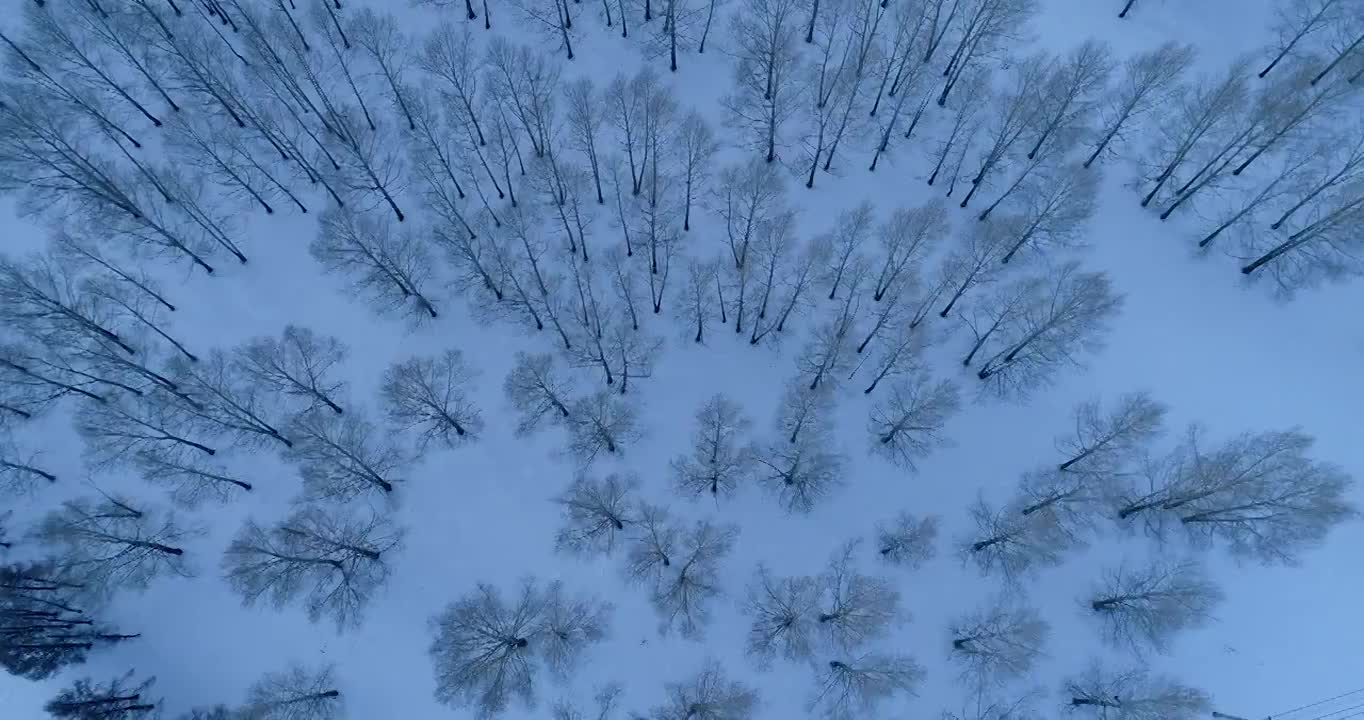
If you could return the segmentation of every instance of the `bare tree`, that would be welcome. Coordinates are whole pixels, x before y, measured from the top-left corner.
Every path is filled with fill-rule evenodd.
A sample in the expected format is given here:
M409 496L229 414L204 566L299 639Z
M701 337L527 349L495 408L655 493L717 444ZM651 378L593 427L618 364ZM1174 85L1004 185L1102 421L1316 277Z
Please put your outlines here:
M565 492L556 497L554 502L561 506L565 524L556 534L556 549L580 555L612 555L628 529L633 529L639 521L633 496L638 492L640 481L637 475L612 473L599 480L587 475L579 475Z
M911 209L901 208L893 212L891 216L878 230L878 239L883 256L873 292L873 299L878 302L884 299L888 291L906 278L912 276L934 250L939 238L947 233L949 224L944 203L932 201L924 205Z
M977 64L991 58L1010 41L1021 38L1023 29L1039 9L1035 0L969 0L962 15L962 22L957 29L957 43L944 71L945 83L937 101L940 107L945 105L949 95L960 79Z
M1291 151L1277 157L1274 167L1258 182L1259 191L1236 198L1238 203L1216 217L1217 225L1199 240L1198 248L1207 248L1220 236L1235 228L1244 233L1243 247L1255 245L1262 241L1263 209L1272 208L1272 212L1279 212L1283 201L1299 192L1304 185L1314 181L1316 172L1323 166L1325 157L1339 153L1339 148L1334 144L1321 144L1300 142L1293 144Z
M360 8L350 18L346 25L350 32L350 38L363 53L382 79L389 98L407 121L409 131L416 131L416 123L409 102L416 91L404 81L404 76L413 61L408 39L400 30L394 16L388 13L377 13L369 8Z
M1196 425L1189 428L1180 444L1166 457L1148 465L1142 487L1126 491L1118 511L1118 519L1138 523L1158 538L1182 530L1197 547L1224 543L1234 557L1268 563L1296 564L1302 553L1320 544L1333 527L1357 514L1347 497L1354 480L1340 467L1306 457L1314 438L1296 430L1243 433L1210 448L1204 446L1204 431Z
M236 498L239 492L250 492L253 488L252 484L232 476L227 469L220 465L207 462L190 454L163 447L145 449L136 454L135 463L144 479L155 484L166 486L171 502L187 509L195 509L205 501L218 502L227 502Z
M267 530L249 518L225 552L222 563L225 578L248 607L261 599L280 609L301 598L311 621L326 617L334 621L339 630L358 628L371 597L384 585L390 572L388 555L400 548L403 532L377 512L363 516L317 504L305 504L280 523Z
M1289 233L1245 233L1239 256L1246 264L1240 268L1243 275L1259 277L1267 274L1281 297L1291 297L1298 289L1314 287L1324 281L1333 281L1358 276L1364 270L1358 261L1358 236L1351 231L1364 215L1364 186L1352 184L1331 195L1321 196L1307 225Z
M520 13L528 25L534 28L543 35L554 39L558 46L566 51L568 61L575 58L572 44L574 7L562 0L515 0L512 4Z
M234 351L233 363L237 372L252 382L271 389L284 396L300 400L305 411L322 404L339 415L344 411L335 400L345 386L341 381L328 377L348 356L348 348L340 339L330 336L318 336L311 329L287 324L280 338L265 336L254 338Z
M683 221L683 230L689 232L691 211L694 196L705 196L710 175L711 164L719 145L709 124L702 115L693 111L683 117L680 128L681 138L682 171L685 194Z
M891 388L890 395L872 408L868 423L871 452L884 456L894 464L911 473L916 471L916 460L927 455L947 442L941 431L947 420L957 412L960 406L959 391L955 383L948 380L931 383L926 375L920 374L905 380L896 381Z
M86 720L93 717L102 720L152 720L160 702L157 698L150 697L147 693L156 678L150 677L137 684L131 684L134 672L130 671L122 676L101 684L95 684L88 678L77 679L72 686L64 688L43 706L51 717L61 720Z
M988 184L990 179L1007 169L1014 156L1014 150L1020 141L1038 125L1042 109L1039 99L1051 61L1050 57L1044 53L1038 53L1017 61L1009 86L993 100L994 111L985 119L985 144L979 154L979 166L971 181L971 188L959 206L965 208L978 191ZM1014 2L1016 0L973 0L978 3Z
M309 251L327 270L343 274L349 278L353 290L368 297L379 311L397 309L419 320L422 316L437 317L437 312L424 287L431 275L431 264L428 251L419 237L408 231L396 231L386 218L378 218L345 208L333 208L323 214L318 237L310 244Z
M747 638L746 652L761 669L768 669L776 658L794 662L806 661L814 656L819 611L818 607L821 589L814 578L803 576L777 578L765 567L759 565L748 587L743 611L751 620Z
M1111 48L1107 45L1091 39L1074 48L1064 59L1057 60L1047 79L1042 92L1040 111L1042 115L1036 140L1026 157L1030 160L1036 159L1050 141L1062 142L1064 136L1073 135L1087 128L1090 116L1108 85L1114 69Z
M1101 624L1103 638L1110 645L1129 648L1139 654L1151 649L1162 653L1167 652L1176 634L1183 630L1199 627L1210 619L1212 610L1223 600L1223 593L1207 575L1202 565L1194 561L1157 559L1137 567L1118 566L1106 571L1085 602Z
M748 0L732 20L738 60L735 67L735 91L721 101L729 112L732 124L743 133L747 146L765 153L764 161L771 164L777 157L778 148L787 145L783 128L796 110L799 94L797 67L797 37L800 30L797 15L800 4L797 0Z
M514 697L527 709L535 704L535 678L539 669L537 659L542 659L553 673L566 676L582 661L581 655L604 638L610 606L593 599L569 600L556 582L543 591L532 578L524 581L513 603L507 604L498 588L479 583L475 591L449 604L432 622L435 637L429 649L435 669L438 701L456 707L472 706L479 717L493 717L505 711Z
M176 397L181 398L181 410L190 420L192 426L201 428L205 431L225 434L239 445L254 446L272 439L289 449L293 443L264 416L271 410L259 387L249 379L238 375L228 354L221 350L213 350L202 362L192 363L178 357L169 366L176 386L171 388Z
M637 508L638 520L638 529L629 539L630 543L623 569L623 575L631 584L647 585L651 592L664 581L665 574L672 568L674 560L680 557L682 528L671 519L666 509L641 502Z
M145 589L154 578L163 575L191 576L193 572L178 544L199 534L196 530L182 527L174 513L143 509L130 499L106 495L103 499L80 498L66 502L41 520L34 532L37 539L60 548L60 562L65 576L96 598L103 598L124 587L139 590Z
M952 659L961 666L961 677L967 685L1003 683L1031 672L1037 661L1042 657L1050 627L1033 608L1009 603L1002 597L994 599L987 605L960 618L951 625Z
M863 266L856 269L849 283L849 291L841 305L827 314L825 320L817 325L801 354L797 358L797 366L802 373L802 380L806 377L811 378L807 388L812 391L818 390L821 384L836 385L852 359L853 334L862 306L863 295L857 291L866 275Z
M749 248L757 230L766 220L780 212L785 188L781 177L775 168L755 160L738 166L731 166L722 171L715 201L717 211L725 226L727 244L736 268L743 269L747 261Z
M598 93L590 78L583 78L566 86L564 92L568 107L569 144L586 158L590 167L598 204L606 203L601 188L600 154L597 146L610 108L603 94Z
M613 682L599 688L593 698L597 708L596 720L610 720L616 709L622 688ZM565 700L561 700L555 703L553 710L553 720L588 720L573 704Z
M739 404L718 393L711 397L696 413L697 428L694 434L694 448L691 456L680 456L671 462L674 489L679 495L695 497L708 492L717 502L721 495L727 498L733 495L741 481L747 477L752 465L749 448L741 444L742 436L751 428L752 423Z
M37 563L0 566L0 630L6 641L0 648L0 666L14 675L32 680L43 680L65 667L83 663L91 650L138 637L134 634L122 634L90 612L79 592L81 588L62 577L60 569L49 561Z
M448 106L456 108L460 124L467 126L479 146L487 145L482 126L475 109L481 107L479 88L480 75L478 71L480 64L474 53L474 44L468 26L457 29L452 24L442 23L426 36L418 62L422 70L443 83L438 90L447 101Z
M867 253L863 249L866 238L871 234L873 215L873 206L868 202L864 201L854 208L842 211L836 219L832 230L819 236L815 242L827 247L826 253L830 266L820 282L829 284L828 300L835 299L848 271L857 267L858 260Z
M540 640L540 651L547 667L553 677L562 681L569 680L588 647L606 639L609 622L614 606L587 595L572 597L563 589L562 582L555 580L545 589L543 615L538 633Z
M584 466L588 465L602 452L614 455L622 454L624 448L639 438L641 434L638 428L638 406L636 401L628 400L622 395L604 390L600 390L592 394L574 401L566 418L570 437L568 450Z
M971 506L969 512L975 528L958 541L958 551L963 561L975 564L982 575L999 573L1006 583L1014 584L1030 576L1042 568L1060 565L1065 552L1073 548L1077 541L1059 527L1055 516L1050 513L1023 513L1024 508L1018 500L996 508L981 495Z
M408 461L401 449L388 438L378 437L371 423L355 414L339 416L332 413L315 410L297 416L289 430L298 443L285 454L288 460L298 463L307 495L312 499L335 499L344 502L378 489L386 495L393 492L396 475Z
M22 262L0 257L0 317L15 331L36 340L57 336L69 338L73 341L86 338L108 341L130 356L138 351L123 339L104 305L92 301L91 297L82 291L76 276L52 257L35 255Z
M12 495L30 494L41 482L53 483L58 479L55 475L42 467L39 453L25 451L6 434L0 434L0 491Z
M845 458L831 447L831 440L823 433L811 431L800 434L794 442L783 437L752 450L757 464L757 479L787 512L808 513L821 500L843 484L842 474Z
M86 456L97 466L130 460L142 452L159 452L174 455L215 455L217 451L201 438L196 440L177 401L159 390L129 397L113 398L103 402L87 403L81 407L76 416L76 430L86 442Z
M104 277L86 279L82 284L83 291L91 298L93 305L104 307L107 314L119 325L130 328L125 334L125 340L134 341L134 334L140 334L148 337L155 336L157 343L165 344L191 362L198 362L198 357L170 332L162 314L162 307L129 286ZM144 352L156 348L147 347L148 343L142 343ZM91 338L95 343L105 341Z
M717 314L712 304L717 286L716 277L722 261L714 260L705 262L693 259L688 261L685 284L679 288L679 302L685 333L695 343L701 344L705 342L705 327ZM694 326L695 333L690 332Z
M716 525L704 519L678 535L675 562L667 563L651 593L651 601L659 616L659 630L661 635L675 629L685 638L700 638L709 621L715 601L723 594L720 584L720 564L731 551L739 531L735 525Z
M882 562L915 570L936 557L937 552L936 545L939 532L940 518L936 515L918 517L908 512L900 512L891 522L879 522L876 527L875 549Z
M1077 262L1069 262L1051 271L1042 293L1027 304L1004 334L986 347L996 348L981 364L976 376L986 383L990 392L1002 396L1027 390L1049 380L1059 363L1079 363L1078 354L1100 347L1109 320L1119 312L1123 302L1122 296L1115 294L1106 273L1082 273Z
M869 652L839 660L833 660L820 666L816 679L816 689L807 705L809 711L829 720L849 720L876 715L888 700L897 696L914 696L925 675L924 668L907 655Z
M1147 207L1159 195L1169 181L1195 156L1195 152L1211 143L1215 144L1229 131L1227 125L1237 125L1245 115L1244 111L1249 98L1246 63L1238 62L1222 75L1202 79L1195 85L1184 87L1175 99L1175 106L1167 115L1170 119L1161 129L1162 139L1155 151L1156 156L1151 164L1154 176L1150 191L1142 198L1141 207Z
M332 666L325 665L312 669L296 663L283 671L265 673L248 691L244 714L253 720L336 720L344 715L344 702L338 689Z
M107 397L85 388L93 387L98 378L89 378L75 375L68 377L57 367L50 373L42 371L41 366L48 364L44 358L32 355L32 351L17 345L0 346L0 430L13 423L30 420L44 412L62 398L71 395L78 395L97 402L107 402Z
M1082 545L1098 518L1109 514L1116 489L1116 476L1099 472L1067 472L1048 467L1024 473L1019 484L1020 498L1016 499L1009 509L1048 530L1058 545L1069 547Z
M51 237L54 253L72 267L92 269L98 274L103 274L129 286L153 300L168 311L175 312L178 308L168 300L156 281L140 266L129 267L121 264L96 241L83 234L73 234L66 230L58 230Z
M1007 249L1000 258L1001 263L1008 263L1022 250L1027 255L1044 256L1059 249L1083 247L1086 239L1084 233L1087 223L1097 209L1097 192L1098 178L1086 173L1080 168L1067 166L1041 172L1027 187L1018 198L1019 211L1003 224L1003 230L1008 233Z
M649 716L650 720L751 720L758 705L759 699L757 692L741 682L729 679L723 668L717 661L708 660L696 674L680 682L668 683L666 687L667 700L664 704L653 709Z
M1125 470L1162 431L1166 407L1143 391L1121 395L1113 407L1107 408L1097 399L1085 401L1073 409L1074 429L1056 440L1056 448L1062 460L1056 468L1061 472L1100 475L1114 477Z
M1061 688L1068 712L1116 720L1196 720L1212 710L1211 699L1205 691L1184 684L1172 677L1156 675L1141 667L1116 670L1104 667L1100 661L1094 660L1086 672L1067 679Z
M1125 139L1135 123L1140 124L1151 111L1161 108L1181 90L1180 80L1194 60L1196 52L1192 46L1168 42L1153 49L1129 58L1124 64L1122 77L1116 88L1112 90L1100 109L1101 125L1093 151L1084 164L1087 169L1102 155L1111 151L1112 143Z
M391 365L386 372L381 390L390 422L402 430L419 429L422 444L438 439L451 448L461 442L478 437L483 425L481 412L468 396L471 385L478 376L477 370L466 365L461 351L452 349L439 355L417 357Z
M573 402L569 395L570 388L567 380L559 376L553 355L518 352L515 359L515 364L504 382L504 392L521 414L516 433L523 435L530 433L548 416L552 422L561 419L565 421L570 417L569 404Z
M1306 51L1310 52L1312 48L1299 48L1303 44L1311 44L1316 36L1340 23L1355 3L1351 0L1294 0L1275 9L1274 29L1276 37L1272 50L1275 54L1266 66L1258 73L1258 77L1264 78L1286 58Z
M856 556L861 541L855 540L846 543L832 555L824 571L816 579L819 596L818 603L817 632L834 652L848 652L860 649L884 632L888 626L900 618L899 594L887 580L858 572Z

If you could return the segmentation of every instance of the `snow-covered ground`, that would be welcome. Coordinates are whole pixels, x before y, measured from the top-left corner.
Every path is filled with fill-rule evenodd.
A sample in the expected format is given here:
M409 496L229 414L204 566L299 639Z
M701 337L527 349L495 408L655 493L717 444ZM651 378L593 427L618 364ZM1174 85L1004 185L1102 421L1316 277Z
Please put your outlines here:
M594 648L569 685L541 684L539 710L512 707L506 718L543 717L558 696L585 701L607 680L624 685L623 707L641 712L663 701L663 683L682 679L711 657L760 692L763 719L803 717L812 670L784 664L759 672L743 656L747 620L739 612L745 586L759 562L781 575L818 572L834 550L902 510L944 518L937 560L915 573L866 564L893 579L912 618L875 646L913 655L928 671L918 697L883 708L885 718L928 718L966 702L948 660L947 624L998 591L998 582L961 565L949 545L968 528L967 506L979 492L1000 501L1024 471L1050 461L1076 402L1145 389L1170 406L1169 428L1202 421L1214 436L1299 426L1318 438L1312 455L1358 473L1364 466L1359 408L1364 407L1364 334L1358 322L1364 286L1334 286L1305 293L1287 305L1244 285L1228 259L1195 253L1199 225L1188 215L1161 222L1138 206L1128 162L1108 164L1084 264L1108 272L1126 301L1102 351L1023 403L971 402L946 427L953 444L930 455L912 476L867 453L866 418L872 401L850 382L838 390L837 441L848 457L845 487L808 515L786 515L755 486L718 505L676 498L668 484L668 461L689 449L695 409L714 392L732 396L755 420L753 439L768 437L784 379L794 376L799 340L757 348L716 326L705 346L694 345L672 319L645 318L667 344L652 376L631 386L643 400L643 439L618 458L599 459L590 472L637 471L646 497L687 518L713 518L742 528L734 551L723 563L724 598L700 641L661 635L643 592L622 582L614 560L582 561L553 551L560 511L549 500L567 487L576 470L559 427L521 438L501 385L516 350L554 348L552 332L530 333L524 324L480 324L452 293L442 292L442 318L413 331L397 318L377 316L308 255L316 215L250 213L241 238L251 264L222 263L218 276L158 269L180 307L172 328L195 350L226 348L293 323L343 339L352 350L345 364L348 407L380 420L378 385L393 360L457 347L481 374L475 394L487 426L479 440L452 451L432 445L404 475L390 512L408 531L390 581L369 607L361 629L338 635L328 623L310 624L300 609L243 608L219 575L220 555L245 518L276 521L301 489L298 472L271 451L229 454L225 461L257 488L234 504L207 506L189 516L205 530L189 547L197 578L159 578L147 592L118 594L107 615L122 631L142 634L38 684L0 676L0 719L40 718L42 702L73 677L110 677L131 668L154 675L168 715L212 703L238 704L256 677L292 662L335 663L349 718L471 717L434 702L429 618L482 581L510 591L528 574L598 594L616 604L608 641ZM1218 550L1206 555L1228 596L1211 625L1180 635L1169 657L1152 657L1151 666L1211 692L1220 711L1255 719L1359 686L1356 639L1364 636L1358 598L1364 527L1351 522L1295 568L1236 565ZM1121 58L1170 38L1196 44L1200 69L1214 71L1266 41L1269 2L1148 0L1122 22L1110 0L1047 0L1032 26L1038 45L1061 53L1091 36L1109 42ZM1042 717L1058 716L1060 678L1084 668L1092 656L1111 655L1077 602L1105 566L1150 552L1147 541L1111 530L1091 548L1024 584L1030 600L1053 625L1046 661L1028 682L1043 687ZM842 176L821 175L812 191L792 176L787 191L801 239L830 229L838 212L868 199L880 217L928 199L926 140L901 147L872 175L864 170L873 139L861 136L846 154ZM676 74L603 27L585 2L569 76L589 76L602 85L616 72L654 63L685 107L698 109L721 128L720 98L729 88L732 61L721 52L684 56ZM38 418L20 433L61 481L13 504L19 529L65 499L91 493L69 413ZM9 253L40 247L46 232L0 205L0 248ZM970 399L975 378L956 363L969 339L959 334L931 353L934 374L958 379ZM721 251L723 231L713 214L700 212L685 239L688 254ZM100 487L160 500L157 490L126 471L93 476ZM390 7L411 33L428 26L436 11ZM497 9L493 32L526 41L508 9ZM591 237L603 249L616 235L602 216ZM582 369L577 386L594 389L601 378ZM728 40L723 22L714 31L717 50ZM952 207L955 228L973 221ZM715 167L741 152L726 148ZM420 219L415 192L407 202Z

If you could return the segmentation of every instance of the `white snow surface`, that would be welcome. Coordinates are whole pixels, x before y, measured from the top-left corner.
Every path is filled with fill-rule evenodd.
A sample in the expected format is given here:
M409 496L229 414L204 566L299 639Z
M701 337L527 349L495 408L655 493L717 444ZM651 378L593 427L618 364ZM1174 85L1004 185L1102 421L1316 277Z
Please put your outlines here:
M696 407L716 391L742 401L759 439L769 434L782 382L793 375L798 342L756 347L715 325L705 346L691 344L671 319L645 319L668 343L653 376L632 386L644 402L644 440L590 469L597 475L628 468L642 475L644 496L688 518L710 517L742 527L734 552L723 562L726 596L700 642L660 635L645 593L622 582L614 560L582 561L553 551L560 511L550 502L574 477L561 428L518 439L501 384L516 349L553 349L552 331L537 334L520 324L479 325L452 292L441 292L442 318L413 332L399 319L377 316L307 255L317 215L248 213L240 237L251 263L220 262L218 276L158 268L181 310L172 317L174 330L196 351L229 347L293 323L342 338L352 350L345 366L349 406L379 422L378 383L393 360L458 347L481 373L476 395L488 427L478 441L450 451L433 444L404 475L390 512L408 532L390 581L369 606L362 628L339 636L329 623L310 624L300 609L243 608L219 575L220 554L247 516L268 523L283 516L301 487L297 471L270 449L225 459L257 488L231 505L208 505L189 515L206 532L189 546L198 577L159 579L144 593L121 593L106 614L118 628L142 637L102 651L41 684L0 676L0 720L39 718L43 701L77 676L110 677L131 668L154 676L168 716L202 704L239 704L257 676L294 662L335 664L350 719L461 718L473 716L434 701L428 619L482 581L510 591L528 574L599 594L615 604L608 641L593 648L569 685L541 682L537 710L511 706L506 718L544 718L558 696L587 703L601 682L621 682L625 709L643 712L663 701L664 683L682 679L712 656L760 692L763 720L803 717L813 675L808 667L783 664L758 672L742 655L747 623L738 610L745 586L759 561L779 575L818 572L836 548L903 510L944 516L938 558L916 572L866 567L892 576L912 617L875 647L913 655L929 672L918 697L884 707L885 718L928 718L966 699L947 660L947 623L996 593L998 581L961 566L949 544L967 525L966 507L979 491L997 500L1008 496L1021 472L1048 461L1077 401L1144 389L1171 406L1168 428L1200 420L1216 435L1300 426L1318 439L1312 454L1360 474L1364 461L1361 432L1364 286L1337 286L1306 292L1287 305L1243 284L1226 257L1194 253L1198 226L1183 214L1163 223L1138 207L1127 162L1110 162L1084 265L1108 271L1127 301L1103 351L1024 403L972 402L947 425L954 445L932 453L913 477L868 454L865 426L870 400L849 383L838 390L837 439L848 458L846 487L807 516L785 514L754 486L721 505L676 499L668 487L668 460L688 450ZM1169 657L1153 657L1152 666L1210 691L1221 711L1254 719L1359 686L1362 525L1351 522L1294 568L1238 566L1217 550L1206 555L1228 596L1212 625L1180 635ZM1047 0L1033 27L1037 44L1061 53L1091 36L1111 42L1120 58L1171 38L1198 45L1201 69L1215 70L1266 41L1270 2L1235 0L1141 2L1130 19L1118 21L1116 0ZM1048 655L1032 682L1045 690L1042 717L1060 716L1059 679L1108 651L1076 602L1106 564L1151 552L1146 540L1110 531L1102 541L1025 585L1030 599L1053 625ZM798 210L801 239L828 229L839 211L870 199L880 217L928 199L925 141L898 148L873 175L865 170L872 138L862 138L844 154L842 176L821 175L812 191L792 176L786 198ZM616 72L654 63L685 107L698 108L721 128L719 97L730 88L731 60L721 52L728 26L717 23L714 53L683 56L677 74L601 25L591 2L583 3L575 59L564 76L588 75L603 84ZM64 499L91 493L68 411L31 422L20 435L60 477L59 483L15 504L16 532ZM15 252L40 247L47 230L0 205L0 250ZM958 335L932 352L934 374L957 377L971 399L974 378L955 361L966 339ZM685 240L688 253L716 253L723 242L714 216L700 212ZM160 492L127 471L96 476L101 487L163 502ZM409 33L430 26L437 12L369 2L401 15ZM520 37L509 8L495 8L494 32L539 44L539 35ZM616 237L604 217L591 235L599 249ZM601 378L584 369L577 389L595 389ZM741 153L731 148L716 159L716 170ZM953 207L955 228L974 219ZM406 203L421 220L414 192Z

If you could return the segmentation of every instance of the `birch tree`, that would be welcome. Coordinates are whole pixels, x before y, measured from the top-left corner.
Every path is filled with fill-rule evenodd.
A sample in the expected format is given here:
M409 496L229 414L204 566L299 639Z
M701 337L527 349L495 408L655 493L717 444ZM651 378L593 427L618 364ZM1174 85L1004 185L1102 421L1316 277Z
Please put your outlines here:
M1058 363L1079 363L1079 353L1099 348L1108 322L1120 309L1124 299L1114 293L1106 274L1081 272L1078 263L1072 262L1061 266L1050 273L1042 294L1026 305L1009 331L990 347L998 348L984 360L976 374L992 393L1002 396L1025 391L1026 387L1048 382Z
M181 411L190 419L191 425L204 431L224 434L237 444L250 447L272 440L290 449L293 444L266 416L274 410L257 385L236 373L227 352L215 349L201 362L191 363L177 357L171 364L170 371L176 383L170 390L181 399Z
M1122 565L1106 570L1085 601L1100 625L1105 642L1115 647L1128 648L1139 655L1151 650L1165 654L1178 633L1205 625L1211 618L1211 613L1224 597L1201 565L1193 561L1157 559L1137 566Z
M898 696L914 696L925 675L924 668L907 655L867 652L840 660L832 660L820 666L816 678L816 687L807 704L808 711L829 720L853 720L860 717L874 716L890 698Z
M358 628L370 599L387 582L392 554L401 547L403 532L377 512L362 516L346 510L305 503L274 527L264 528L249 518L225 551L222 561L223 575L247 607L262 601L280 609L300 600L313 623L325 617L336 623L337 631Z
M651 711L650 720L751 720L758 706L759 698L758 693L742 682L731 680L720 664L714 660L707 660L696 673L681 681L666 684L666 702Z
M952 624L949 630L953 659L961 668L961 679L969 686L1002 683L1030 673L1038 660L1042 658L1050 626L1033 608L1009 603L1002 598L995 598L987 605L960 618Z
M626 535L628 529L633 530L639 521L634 498L640 488L640 480L637 475L612 473L599 480L587 475L578 475L568 489L553 501L563 509L564 525L556 534L556 549L580 555L611 555Z
M536 678L542 668L565 679L583 663L585 654L604 639L612 606L589 596L569 597L557 582L543 589L533 578L523 581L515 597L509 603L498 588L480 583L474 591L452 602L431 621L434 637L429 649L435 671L438 702L455 707L472 707L480 717L493 717L506 711L513 701L528 709L535 705Z
M907 512L901 512L890 521L877 523L875 531L875 549L880 560L885 563L914 570L936 557L936 545L941 520L936 514L920 517Z
M416 357L392 364L385 374L381 391L390 423L402 430L418 430L423 447L432 440L438 440L450 447L475 438L482 432L483 423L481 411L468 395L479 374L465 362L462 352L452 349L438 355Z
M666 564L651 592L650 599L659 617L659 631L661 635L676 630L683 638L694 639L700 638L709 622L716 600L723 595L719 579L721 562L728 556L738 535L738 527L733 525L717 525L703 519L679 534L675 561Z
M1095 659L1087 672L1069 677L1062 685L1062 697L1067 710L1072 714L1121 720L1196 720L1211 711L1212 701L1208 694L1200 689L1187 685L1172 677L1154 674L1141 666L1116 669L1110 668Z
M0 625L6 641L0 652L0 666L13 675L31 680L42 680L67 667L84 663L89 652L139 637L135 634L122 634L96 614L89 613L78 585L62 577L60 570L50 560L41 563L0 565Z
M962 23L958 25L956 37L957 42L943 74L946 79L937 101L940 107L945 105L949 95L960 79L978 63L988 60L1005 45L1022 37L1022 29L1038 11L1036 0L970 0L963 10Z
M333 377L336 367L345 362L350 350L341 340L332 336L319 336L310 329L288 324L279 338L263 336L252 339L234 351L232 360L237 372L252 382L299 402L304 411L320 405L342 415L343 411L337 400L345 385Z
M777 658L790 662L799 662L809 660L815 654L819 595L821 590L814 577L802 576L777 578L765 566L758 566L748 587L743 613L751 619L747 637L746 652L761 669L768 669Z
M1116 153L1112 146L1127 139L1133 130L1142 128L1149 113L1161 108L1175 98L1181 90L1180 81L1196 57L1194 46L1167 42L1155 48L1129 58L1123 65L1122 75L1115 88L1110 90L1100 107L1100 125L1093 151L1086 159L1083 167L1088 168L1103 155Z
M793 513L808 513L822 500L842 485L844 481L842 475L845 457L834 449L828 435L811 430L800 434L793 443L786 438L775 439L765 446L755 447L753 451L756 463L756 479L785 511Z
M324 665L315 669L294 663L283 671L267 672L248 689L244 711L247 717L263 720L338 720L344 713L344 702L338 689L332 666Z
M618 455L641 436L638 426L638 407L635 401L627 401L625 396L605 390L601 390L573 402L566 420L569 432L569 443L568 450L582 466L587 466L598 456L603 453Z
M730 121L743 136L745 144L752 149L764 153L764 162L771 163L777 159L778 149L786 147L785 125L796 110L799 87L797 46L799 31L798 0L747 0L732 21L738 60L735 66L735 90L721 101L730 114Z
M154 448L140 451L135 458L135 463L143 479L155 484L165 486L169 497L174 504L189 509L195 509L206 501L221 503L236 499L241 492L250 492L255 487L250 483L233 476L231 472L219 464L208 462L192 455L165 448Z
M41 520L33 533L38 539L59 549L59 562L66 577L80 585L92 598L103 599L122 588L144 591L156 577L167 575L190 577L195 573L180 545L198 534L197 530L182 526L174 513L146 509L128 498L106 495L103 499L81 498L65 502Z
M1115 477L1129 468L1162 431L1167 408L1143 391L1121 395L1111 408L1106 408L1099 399L1088 400L1076 406L1073 411L1073 430L1057 438L1055 445L1061 459L1056 469L1064 473L1097 475Z
M51 717L61 720L83 720L94 717L103 720L150 720L158 709L161 700L148 695L148 690L156 678L150 677L137 684L131 684L134 672L130 671L122 676L101 684L94 683L88 678L77 679L70 687L65 687L43 706Z
M407 231L396 231L387 221L343 209L333 209L322 215L320 234L309 247L310 252L327 270L348 275L353 290L370 298L375 307L381 311L394 309L416 318L423 316L437 317L435 306L427 296L425 286L430 277L430 259L427 249L418 237Z
M1234 557L1269 564L1296 564L1303 553L1320 544L1332 528L1357 514L1347 497L1354 480L1340 467L1308 457L1314 438L1296 430L1243 433L1208 448L1203 428L1192 426L1168 456L1148 464L1139 485L1124 491L1117 514L1119 520L1138 524L1156 537L1168 537L1180 531L1198 548L1222 543Z
M826 648L836 653L845 653L859 650L879 636L893 623L901 618L900 595L886 579L861 573L857 568L856 554L860 548L860 541L855 540L845 544L833 553L824 570L815 580L819 589L818 604L819 612L816 618L816 632L822 638Z
M955 383L945 380L933 383L925 374L894 382L888 396L872 408L868 423L868 429L871 451L884 457L897 466L910 473L916 472L916 461L948 442L941 432L948 419L958 411L960 403L959 392Z
M386 496L392 493L398 474L409 460L390 439L378 437L372 424L363 418L353 414L339 416L332 413L315 410L298 416L290 426L290 433L296 440L296 445L286 453L286 459L299 464L306 494L311 500L333 499L344 503L367 492L380 491Z
M742 437L751 428L752 423L739 404L721 394L709 398L697 412L693 451L690 456L680 456L671 462L674 490L680 495L694 498L708 492L717 503L722 494L726 499L732 496L749 473L753 464L749 449L742 441Z
M512 369L504 383L504 393L517 409L520 414L516 432L523 436L531 432L548 418L548 422L565 421L570 417L569 405L574 401L569 394L571 390L567 380L560 375L553 355L518 352Z
M992 504L980 494L968 510L975 528L958 541L958 552L964 563L974 564L983 576L998 573L1007 584L1015 584L1032 576L1040 569L1060 565L1066 552L1074 548L1078 542L1060 527L1056 515L1042 512L1023 514L1025 506L1016 500L999 506Z
M32 493L39 484L56 482L57 478L52 472L44 469L38 453L26 452L11 438L0 434L0 490L11 495L24 495Z

